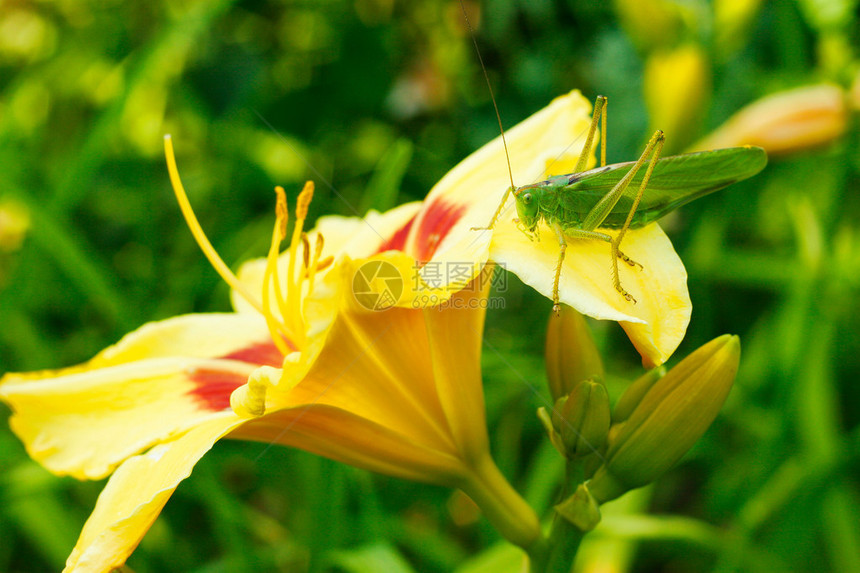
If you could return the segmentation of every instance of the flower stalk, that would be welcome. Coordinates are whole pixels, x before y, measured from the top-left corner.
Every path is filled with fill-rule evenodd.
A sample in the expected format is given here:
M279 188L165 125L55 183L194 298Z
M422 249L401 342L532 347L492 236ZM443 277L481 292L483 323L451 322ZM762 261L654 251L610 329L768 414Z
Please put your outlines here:
M544 542L538 517L532 509L503 476L488 454L478 461L458 487L465 493L480 507L489 521L504 538L526 551L530 556L541 553L544 549Z

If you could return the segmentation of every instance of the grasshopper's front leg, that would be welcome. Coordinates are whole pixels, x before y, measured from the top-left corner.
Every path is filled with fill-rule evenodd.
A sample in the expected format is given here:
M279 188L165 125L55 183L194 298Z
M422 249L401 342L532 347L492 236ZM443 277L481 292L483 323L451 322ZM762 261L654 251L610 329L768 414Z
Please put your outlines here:
M492 217L490 221L486 227L472 227L469 229L473 231L478 230L492 230L497 220L501 215L508 198L511 193L517 190L513 187L509 187L506 191L498 207Z

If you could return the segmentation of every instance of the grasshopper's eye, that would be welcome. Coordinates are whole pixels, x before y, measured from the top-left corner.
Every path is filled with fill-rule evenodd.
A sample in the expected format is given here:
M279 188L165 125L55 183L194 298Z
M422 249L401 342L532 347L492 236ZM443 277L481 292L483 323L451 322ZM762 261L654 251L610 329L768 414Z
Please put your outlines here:
M522 198L522 200L525 205L529 205L531 203L532 199L532 194L530 193L525 193Z

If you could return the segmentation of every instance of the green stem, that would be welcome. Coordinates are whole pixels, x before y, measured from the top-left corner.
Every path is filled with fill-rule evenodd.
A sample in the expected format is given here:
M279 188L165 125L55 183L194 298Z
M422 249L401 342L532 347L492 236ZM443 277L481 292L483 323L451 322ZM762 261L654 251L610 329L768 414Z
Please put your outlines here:
M549 537L549 553L546 565L542 573L569 573L585 533L567 520L557 514L554 518Z
M489 521L504 538L526 551L532 561L542 561L546 548L546 541L543 536L538 518L534 511L514 489L498 469L491 457L487 455L473 466L472 471L459 486L481 509Z
M581 542L586 532L580 529L557 512L553 515L553 519L548 540L548 550L541 561L532 561L530 570L531 573L568 573L571 568ZM566 474L560 497L562 501L567 499L577 488L583 480L583 476L581 464L575 461L568 460L566 467Z

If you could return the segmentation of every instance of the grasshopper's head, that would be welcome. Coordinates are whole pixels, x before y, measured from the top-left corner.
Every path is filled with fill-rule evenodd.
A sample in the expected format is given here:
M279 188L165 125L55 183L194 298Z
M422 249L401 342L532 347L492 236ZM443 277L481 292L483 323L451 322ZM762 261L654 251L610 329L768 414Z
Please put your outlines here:
M514 191L517 212L520 223L524 229L533 234L539 222L539 202L538 197L533 188L521 188Z

